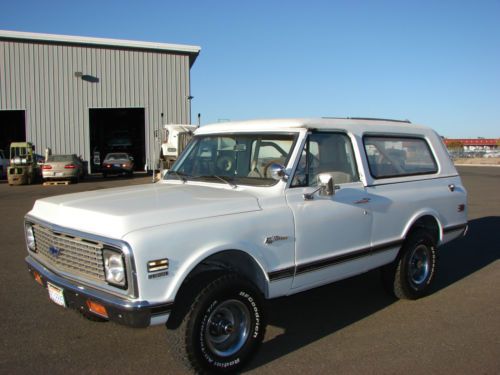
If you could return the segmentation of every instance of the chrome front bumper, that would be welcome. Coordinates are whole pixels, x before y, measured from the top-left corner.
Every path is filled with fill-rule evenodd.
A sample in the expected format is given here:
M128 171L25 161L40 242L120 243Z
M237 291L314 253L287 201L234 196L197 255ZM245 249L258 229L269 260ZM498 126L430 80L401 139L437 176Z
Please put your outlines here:
M151 304L145 301L134 301L126 300L84 285L80 285L63 277L59 276L38 262L33 257L29 256L25 258L29 272L32 277L44 287L47 288L47 282L63 290L64 299L66 307L74 309L85 313L103 317L90 310L89 306L89 302L97 303L105 307L107 314L106 319L131 327L141 328L166 323L173 307L173 303L157 304Z

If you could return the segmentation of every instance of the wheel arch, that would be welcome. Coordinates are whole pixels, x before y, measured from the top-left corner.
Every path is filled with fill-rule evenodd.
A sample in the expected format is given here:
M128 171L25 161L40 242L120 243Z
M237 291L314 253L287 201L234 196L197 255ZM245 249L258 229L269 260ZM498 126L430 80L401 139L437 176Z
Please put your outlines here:
M403 238L408 238L412 231L418 229L422 229L428 232L432 237L436 246L440 243L442 239L442 226L438 218L437 214L430 212L426 212L419 215L413 218L406 227L404 233Z
M269 294L269 286L266 272L257 260L253 256L242 250L231 249L229 250L222 250L206 257L197 263L187 274L183 279L175 293L174 305L175 307L167 322L167 327L172 329L179 325L187 311L188 308L199 291L211 281L215 278L223 273L235 273L243 277L254 285L262 294L266 299Z
M209 256L198 263L189 273L185 278L184 282L200 273L213 271L230 272L238 273L254 284L261 292L264 296L268 296L268 284L266 274L262 267L256 259L246 252L241 250L232 249L230 250L223 250Z

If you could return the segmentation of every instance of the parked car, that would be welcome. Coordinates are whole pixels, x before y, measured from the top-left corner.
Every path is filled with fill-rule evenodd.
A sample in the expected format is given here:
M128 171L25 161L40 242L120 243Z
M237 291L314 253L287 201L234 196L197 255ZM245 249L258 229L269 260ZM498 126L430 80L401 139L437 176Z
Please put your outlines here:
M134 160L132 156L127 153L119 152L121 153L108 153L103 161L102 166L102 171L103 177L107 177L107 175L116 174L125 174L129 176L133 176L134 164Z
M486 158L499 158L500 156L500 151L492 151L487 153L483 156Z
M69 154L65 155L50 155L42 166L42 175L43 181L56 180L69 180L76 183L85 177L86 173L83 161L76 154Z
M28 270L52 301L96 319L108 320L134 327L166 325L168 332L166 336L172 354L197 373L235 373L250 360L263 340L266 329L266 299L284 297L379 268L383 286L396 298L417 299L430 293L436 276L439 246L464 235L467 229L467 192L438 134L427 127L400 121L353 118L347 119L287 119L215 124L200 127L183 153L159 183L39 199L24 219ZM430 317L423 315L421 325Z
M10 163L9 162L9 158L5 155L4 151L0 149L0 179L8 178L7 177L8 167Z

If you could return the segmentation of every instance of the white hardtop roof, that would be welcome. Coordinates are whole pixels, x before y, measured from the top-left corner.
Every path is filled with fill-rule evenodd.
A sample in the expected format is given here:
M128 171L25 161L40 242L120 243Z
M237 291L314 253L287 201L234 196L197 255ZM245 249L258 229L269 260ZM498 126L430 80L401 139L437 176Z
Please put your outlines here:
M196 134L204 134L222 132L244 132L267 131L291 131L301 129L334 130L348 130L358 134L367 133L371 130L375 132L400 133L420 134L427 133L430 129L424 126L402 121L379 119L349 118L292 118L290 119L266 119L245 121L217 123L202 126L196 132Z
M193 131L199 127L197 125L185 124L165 124L164 127L166 129L170 128L179 131Z
M41 41L59 43L91 45L131 48L166 51L184 52L190 54L198 55L201 50L199 46L175 44L171 44L151 42L125 40L89 37L49 34L25 32L0 30L0 38L23 40Z

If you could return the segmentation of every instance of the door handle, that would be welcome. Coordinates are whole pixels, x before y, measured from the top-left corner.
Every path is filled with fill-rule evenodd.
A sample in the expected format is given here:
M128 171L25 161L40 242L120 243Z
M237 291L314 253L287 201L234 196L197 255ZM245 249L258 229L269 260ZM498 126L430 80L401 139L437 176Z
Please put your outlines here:
M365 204L370 202L370 198L362 198L362 199L355 201L354 200L354 204Z

